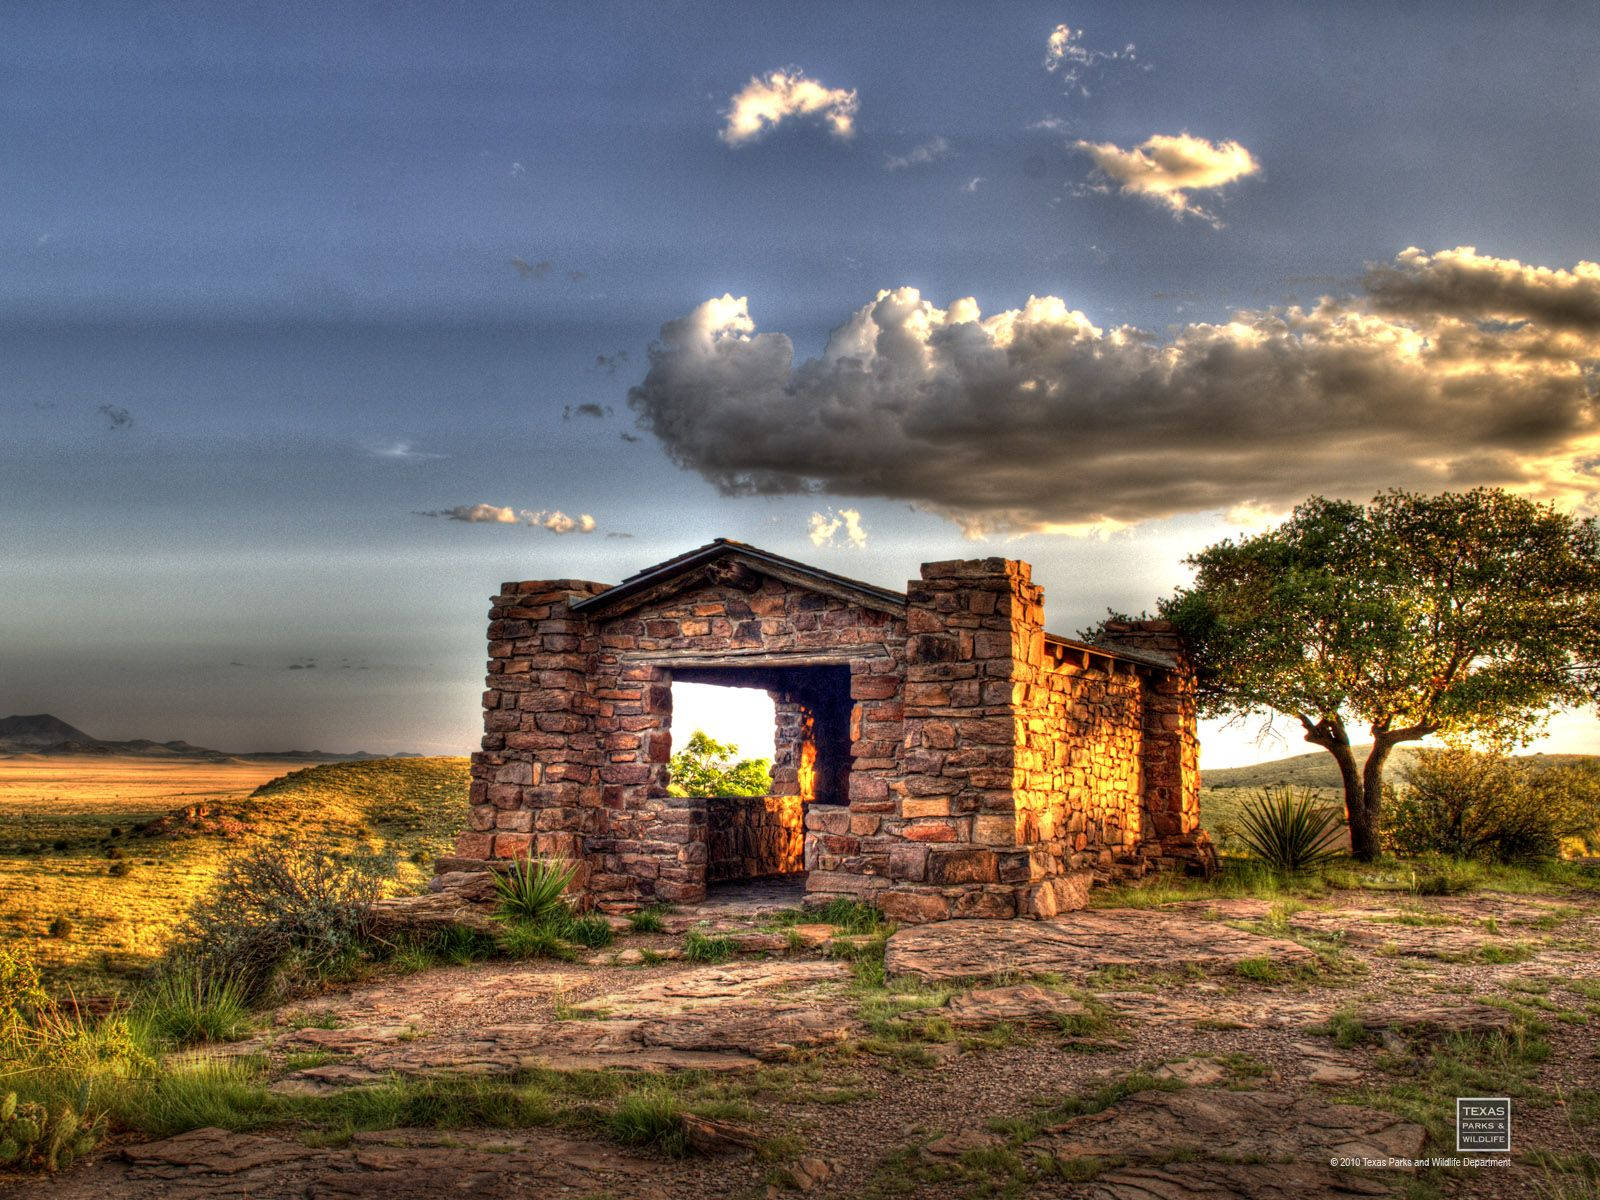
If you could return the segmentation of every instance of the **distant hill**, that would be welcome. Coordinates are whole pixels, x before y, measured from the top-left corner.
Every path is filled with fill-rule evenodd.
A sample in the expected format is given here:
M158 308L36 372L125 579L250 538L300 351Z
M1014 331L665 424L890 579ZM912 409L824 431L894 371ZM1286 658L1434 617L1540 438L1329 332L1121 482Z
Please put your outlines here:
M247 798L194 803L133 827L136 834L146 837L180 838L208 834L226 837L300 837L385 841L408 853L419 846L434 854L445 852L462 823L470 780L467 758L409 756L403 759L394 756L373 761L325 763L291 771L256 788Z
M1343 792L1337 765L1331 754L1322 750L1242 767L1202 770L1202 783L1206 789L1249 789L1282 785ZM1384 771L1391 778L1404 766L1407 759L1418 752L1417 747L1401 747L1394 749ZM1534 763L1553 766L1582 761L1597 756L1587 755L1541 755L1528 756ZM1352 747L1359 765L1364 762L1370 746Z
M182 740L159 742L147 739L116 741L97 738L49 714L0 718L0 755L27 754L66 756L133 757L208 762L252 761L314 763L361 761L383 758L421 758L413 751L387 755L361 751L342 753L313 750L224 752L194 745Z
M0 719L0 750L22 751L42 749L66 742L93 741L88 734L50 714L16 715Z

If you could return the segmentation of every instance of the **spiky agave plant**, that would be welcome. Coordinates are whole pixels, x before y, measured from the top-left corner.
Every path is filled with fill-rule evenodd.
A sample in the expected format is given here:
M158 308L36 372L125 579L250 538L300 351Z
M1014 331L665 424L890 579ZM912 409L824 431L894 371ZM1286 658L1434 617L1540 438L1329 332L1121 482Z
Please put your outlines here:
M575 874L575 868L529 857L513 861L507 871L496 879L499 918L505 921L540 925L551 928L564 926L572 915L563 894Z
M1290 786L1276 787L1268 786L1245 802L1236 835L1254 855L1278 870L1298 871L1318 864L1340 853L1343 848L1339 828L1343 818L1336 809L1318 804L1313 793Z

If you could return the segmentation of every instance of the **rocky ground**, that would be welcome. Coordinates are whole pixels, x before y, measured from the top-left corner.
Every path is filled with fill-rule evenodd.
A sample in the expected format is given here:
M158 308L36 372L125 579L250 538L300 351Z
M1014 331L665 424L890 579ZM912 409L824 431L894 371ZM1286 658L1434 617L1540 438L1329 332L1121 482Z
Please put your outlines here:
M1014 1195L1163 1200L1185 1197L1575 1197L1595 1194L1580 1168L1600 1151L1600 898L1496 894L1435 898L1344 891L1307 905L1218 898L1147 909L1094 909L1046 923L961 921L844 938L822 925L775 927L770 907L677 913L663 934L627 935L581 962L482 963L386 977L279 1009L262 1035L226 1050L263 1065L273 1095L336 1101L401 1080L509 1081L556 1097L542 1119L504 1127L402 1127L335 1136L287 1126L243 1133L203 1128L155 1143L112 1145L61 1177L18 1183L8 1195L73 1200L131 1197L541 1196L608 1197L924 1197ZM618 1076L671 1092L686 1114L690 1152L679 1159L621 1147L584 1113L614 1102ZM1350 1167L1345 1162L1453 1155L1453 1097L1511 1094L1515 1155L1475 1168ZM741 954L721 964L686 960L683 935L694 929L729 936Z

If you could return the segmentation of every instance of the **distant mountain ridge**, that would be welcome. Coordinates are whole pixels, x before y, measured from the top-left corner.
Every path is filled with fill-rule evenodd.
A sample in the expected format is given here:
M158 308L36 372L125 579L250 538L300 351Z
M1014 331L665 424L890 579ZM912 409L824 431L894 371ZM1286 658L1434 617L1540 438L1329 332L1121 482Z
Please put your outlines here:
M80 755L106 757L120 756L191 761L226 762L245 760L263 761L324 762L363 761L372 759L423 757L413 751L387 755L362 751L339 753L314 750L224 752L197 746L182 740L159 742L148 739L117 741L96 738L50 714L12 715L0 720L0 755L33 754L55 757Z

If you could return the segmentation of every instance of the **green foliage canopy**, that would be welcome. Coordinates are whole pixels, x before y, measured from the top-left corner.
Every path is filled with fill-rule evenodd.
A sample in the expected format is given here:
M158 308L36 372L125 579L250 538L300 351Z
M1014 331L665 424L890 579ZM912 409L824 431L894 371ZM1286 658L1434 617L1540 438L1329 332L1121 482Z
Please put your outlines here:
M1373 855L1383 764L1394 744L1430 735L1516 745L1536 731L1553 706L1600 701L1600 533L1593 519L1579 519L1498 488L1430 496L1390 490L1367 505L1315 497L1299 505L1284 525L1260 535L1217 543L1186 561L1197 570L1194 583L1161 603L1160 611L1188 637L1198 673L1202 711L1214 717L1281 712L1301 724L1307 741L1327 748L1340 763L1354 850L1360 858ZM1350 750L1349 722L1368 726L1373 752L1359 771Z
M738 745L718 742L701 730L695 730L682 750L672 755L669 766L669 794L678 797L757 796L769 794L772 787L770 759L738 759Z

